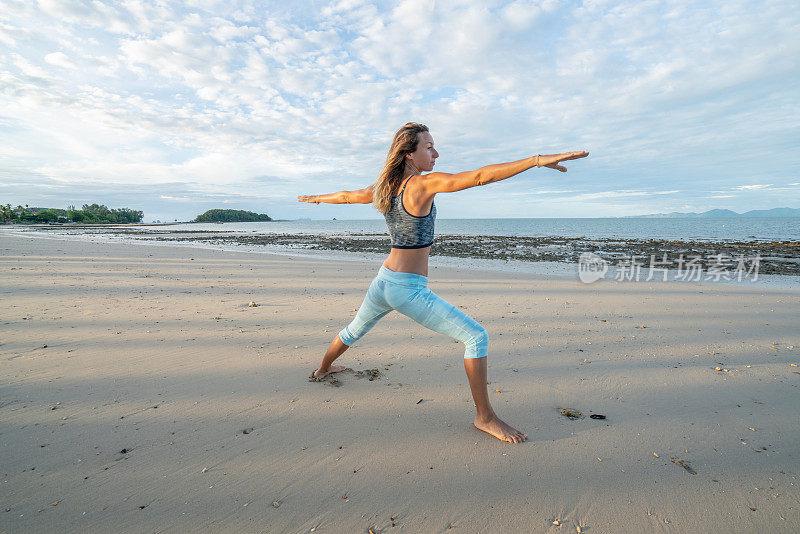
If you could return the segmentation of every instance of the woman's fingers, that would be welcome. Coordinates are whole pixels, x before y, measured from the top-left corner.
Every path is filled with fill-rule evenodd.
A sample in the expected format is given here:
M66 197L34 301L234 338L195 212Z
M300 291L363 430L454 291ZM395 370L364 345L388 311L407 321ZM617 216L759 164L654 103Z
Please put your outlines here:
M589 152L587 151L581 151L577 152L572 152L554 155L556 160L542 166L547 167L557 170L561 172L567 172L567 168L563 166L558 164L559 162L576 159L582 158L588 156Z
M574 151L576 152L571 152L541 156L541 158L546 158L554 160L540 166L553 168L561 171L562 172L566 172L566 168L562 166L557 166L557 163L564 161L578 159L586 157L589 155L589 151Z
M577 152L571 152L560 155L564 157L559 157L559 161L569 160L582 158L588 156L589 153L586 151L581 151Z

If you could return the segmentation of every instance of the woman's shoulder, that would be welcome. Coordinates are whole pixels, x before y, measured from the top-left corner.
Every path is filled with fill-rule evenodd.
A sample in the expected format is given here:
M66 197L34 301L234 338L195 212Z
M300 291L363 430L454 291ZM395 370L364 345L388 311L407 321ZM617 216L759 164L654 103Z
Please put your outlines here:
M404 183L409 187L423 188L431 181L433 173L426 174L420 174L414 175L408 178Z
M432 189L428 183L428 175L419 174L410 177L405 187L403 196L404 200L404 207L414 213L429 213L433 207L434 198L436 194Z
M411 188L416 194L425 194L425 196L434 196L436 192L432 192L431 185L435 179L435 173L430 173L426 174L418 174L410 178L407 189Z
M430 181L429 174L418 174L403 178L397 188L393 193L393 198L398 198L401 192L406 192L417 196L424 191L429 189L427 186Z

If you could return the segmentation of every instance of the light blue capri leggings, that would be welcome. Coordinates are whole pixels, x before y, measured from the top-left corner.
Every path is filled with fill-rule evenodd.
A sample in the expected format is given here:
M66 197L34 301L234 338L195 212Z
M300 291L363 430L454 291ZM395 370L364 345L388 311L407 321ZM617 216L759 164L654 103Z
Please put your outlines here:
M350 346L368 332L380 319L391 311L396 310L428 328L463 342L466 348L464 359L487 357L488 337L486 330L472 318L427 288L428 277L412 273L395 272L382 266L370 285L364 300L353 321L338 334L344 344Z

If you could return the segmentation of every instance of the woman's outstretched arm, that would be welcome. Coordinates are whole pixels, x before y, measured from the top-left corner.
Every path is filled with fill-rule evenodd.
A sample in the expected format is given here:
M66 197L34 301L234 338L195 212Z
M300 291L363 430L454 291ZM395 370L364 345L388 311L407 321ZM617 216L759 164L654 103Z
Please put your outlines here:
M502 180L513 176L533 167L547 167L564 172L568 170L559 163L564 161L586 157L589 153L584 151L557 154L535 156L512 162L485 166L473 171L467 171L453 174L438 172L433 172L425 176L424 182L427 193L432 194L443 192L453 192L477 186L484 185Z
M321 202L326 203L343 204L350 204L354 203L367 204L373 202L373 184L361 190L349 191L341 191L333 193L318 195L301 195L297 197L298 201L318 204Z

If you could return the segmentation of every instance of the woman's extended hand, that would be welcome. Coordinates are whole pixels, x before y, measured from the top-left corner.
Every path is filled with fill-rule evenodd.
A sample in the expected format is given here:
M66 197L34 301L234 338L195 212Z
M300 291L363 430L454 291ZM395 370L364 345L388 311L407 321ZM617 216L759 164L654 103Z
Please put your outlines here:
M577 152L570 152L566 153L540 156L539 161L539 167L548 167L563 172L567 172L567 168L558 164L563 161L577 159L586 157L590 154L588 151L581 151Z
M320 202L317 195L301 195L297 197L297 198L299 202L307 202L312 203L319 204Z

